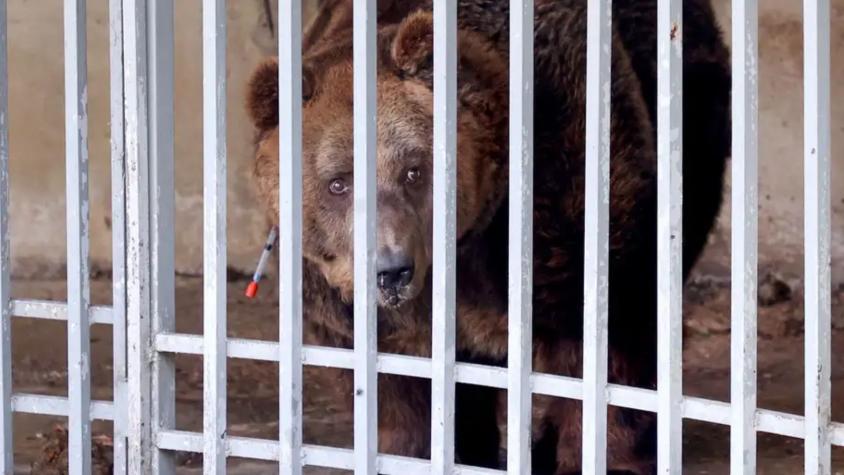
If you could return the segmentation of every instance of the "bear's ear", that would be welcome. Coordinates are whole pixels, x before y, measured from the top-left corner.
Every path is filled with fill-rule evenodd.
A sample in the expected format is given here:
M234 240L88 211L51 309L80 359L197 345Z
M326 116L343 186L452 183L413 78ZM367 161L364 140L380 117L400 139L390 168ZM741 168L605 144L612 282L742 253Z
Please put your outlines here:
M408 75L416 77L426 81L430 81L433 68L433 40L434 34L432 13L424 11L418 11L405 18L397 29L391 48L392 59L398 69Z
M270 129L278 125L278 58L272 58L259 65L253 73L248 84L247 101L248 112L253 123L260 130Z
M259 130L265 130L276 127L279 121L278 112L278 81L279 67L277 58L271 58L260 64L253 73L248 85L247 98L247 104L248 112L253 123ZM312 71L303 66L302 73L302 84L303 102L309 100L312 94L314 79Z

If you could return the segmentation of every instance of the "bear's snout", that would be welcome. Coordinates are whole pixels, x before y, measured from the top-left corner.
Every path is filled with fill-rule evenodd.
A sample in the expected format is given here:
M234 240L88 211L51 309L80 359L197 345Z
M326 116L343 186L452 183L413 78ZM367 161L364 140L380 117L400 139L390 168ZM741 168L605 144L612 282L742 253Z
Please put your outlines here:
M377 275L377 283L380 290L390 292L397 292L411 283L414 273L414 263L411 257L403 253L394 253L389 251L380 253L377 257L376 271Z

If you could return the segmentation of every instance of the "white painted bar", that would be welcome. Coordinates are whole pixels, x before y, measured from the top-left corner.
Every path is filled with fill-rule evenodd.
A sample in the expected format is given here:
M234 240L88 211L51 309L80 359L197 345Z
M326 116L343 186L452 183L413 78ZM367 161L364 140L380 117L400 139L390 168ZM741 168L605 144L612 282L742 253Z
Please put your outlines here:
M68 320L67 329L68 347L68 468L70 474L82 475L91 472L90 383L90 326L88 319L90 297L89 280L88 122L87 111L87 77L86 0L65 0L64 5L65 134L66 169L67 261L67 276Z
M123 5L123 48L125 105L126 193L126 290L127 374L128 378L127 411L128 415L127 430L128 463L127 472L133 474L147 473L151 471L152 447L150 422L151 390L150 362L152 357L150 353L150 251L149 172L146 61L147 55L146 0L124 0Z
M610 161L611 47L612 31L611 26L612 0L589 0L587 13L586 134L584 258L584 317L582 438L582 469L588 473L602 474L606 472L607 430L608 315L609 282L608 277L609 245L608 231L609 227Z
M657 97L658 124L657 141L658 163L657 246L658 274L657 279L658 377L659 408L657 424L658 451L657 464L659 473L680 474L682 469L682 229L682 60L682 2L678 0L658 0L657 53L658 76Z
M656 413L658 409L658 391L614 384L609 384L607 388L607 404L614 406ZM683 418L723 425L731 425L731 409L729 403L685 396L680 403ZM507 368L468 363L455 363L455 382L501 389L507 389ZM581 379L534 372L531 376L532 393L578 400L584 398ZM803 439L803 416L764 409L757 409L755 427L761 432ZM377 366L379 373L425 378L431 378L431 359L382 353L378 355ZM302 364L313 366L354 369L354 353L350 350L327 347L304 346L302 350ZM228 344L228 357L278 362L278 343L243 339L229 339ZM200 355L204 352L202 335L170 334L161 334L156 337L156 351L173 353ZM844 424L833 423L833 445L844 446Z
M377 343L377 317L375 280L376 244L376 141L377 134L376 59L377 9L375 0L354 0L353 8L354 115L354 344L355 365L354 370L354 454L356 474L375 474L377 449L377 370L376 365Z
M155 0L147 3L149 112L150 190L151 240L151 331L153 336L163 332L175 332L175 248L174 244L175 212L174 118L174 35L173 0ZM175 394L175 364L170 356L152 352L152 431L174 428L176 423ZM152 450L152 468L154 472L167 474L175 472L175 461L172 453Z
M226 10L226 0L204 0L202 10L203 64L203 193L204 220L203 225L203 287L204 291L203 327L205 344L203 354L203 473L223 475L226 469L225 437L227 426L226 393L226 356L225 347L227 335L226 294L227 259L226 214Z
M12 473L14 468L13 455L13 418L11 408L12 381L11 326L11 287L10 276L11 270L9 224L9 144L8 121L8 84L7 17L6 0L0 0L0 406L0 469L4 473Z
M67 398L56 396L50 396L33 394L17 393L11 397L11 410L17 413L22 413L46 415L65 417L69 415L70 410L70 406ZM107 421L114 420L115 416L115 409L112 401L101 401L91 400L88 412L89 416L89 421L98 420L103 420Z
M302 360L302 202L302 0L291 0L284 3L285 8L279 7L278 21L279 81L279 174L279 232L279 296L280 361L279 368L279 409L280 475L299 475L302 470L301 452L303 432L302 393L303 389Z
M68 308L66 303L40 300L20 300L16 299L11 301L11 313L13 317L31 318L64 321L67 321L67 313ZM104 306L88 306L88 319L89 324L113 324L113 311L112 307Z
M830 440L832 445L839 446L844 446L844 423L833 422L830 426Z
M757 172L758 150L758 5L756 0L733 0L732 5L732 42L732 195L731 312L732 318L731 341L731 474L756 474L756 439L757 365L757 308L758 176Z
M531 394L530 379L532 364L532 304L533 224L532 220L533 200L533 52L534 6L533 0L510 0L510 6L509 139L509 245L508 268L508 334L507 472L513 475L530 473Z
M828 475L831 471L831 457L829 428L831 408L831 269L830 242L831 229L830 172L831 149L830 84L830 0L810 0L803 2L804 22L804 186L805 344L805 426L806 432L804 461L806 474Z
M456 307L456 251L457 115L457 2L452 0L434 0L434 54L433 179L433 227L432 304L431 456L432 468L438 473L451 473L455 463L454 416L455 412Z
M126 202L124 122L123 68L122 0L109 0L108 9L109 23L110 123L111 199L112 264L112 307L109 311L112 327L113 403L115 416L113 426L113 470L116 475L127 475L127 421L128 417L127 398L126 337ZM95 307L91 307L88 320L94 323Z
M307 466L331 468L350 471L354 469L354 451L349 449L309 445L304 445L302 458ZM241 437L232 437L227 439L229 451L233 457L241 457L259 460L278 461L278 446L276 441ZM431 474L435 472L427 460L390 455L377 455L377 464L378 474L393 475ZM194 432L170 430L160 432L157 441L158 447L165 450L193 452L201 452L202 443L200 434ZM457 465L451 473L458 475L502 475L504 471Z

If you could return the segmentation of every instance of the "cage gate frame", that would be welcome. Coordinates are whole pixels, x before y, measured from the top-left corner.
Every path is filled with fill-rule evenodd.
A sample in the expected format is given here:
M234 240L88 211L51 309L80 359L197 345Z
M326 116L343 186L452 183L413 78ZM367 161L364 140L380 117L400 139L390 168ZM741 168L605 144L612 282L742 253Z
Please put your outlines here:
M758 1L733 0L732 305L731 403L682 395L682 322L681 235L682 213L682 0L658 0L658 389L654 391L607 383L609 160L611 0L588 0L584 350L583 380L531 372L531 296L533 103L533 0L511 0L510 83L525 86L510 89L510 196L510 209L508 369L455 361L456 1L434 0L434 183L433 334L431 359L377 353L374 295L375 64L376 0L354 0L354 61L355 129L355 174L362 178L354 203L355 227L355 351L302 345L301 72L302 0L286 0L279 7L280 229L280 332L279 343L227 338L225 298L226 270L226 107L226 0L203 0L204 335L175 334L173 247L173 0L109 0L113 262L113 305L90 306L88 264L87 76L85 0L64 0L68 257L68 302L14 300L10 293L8 83L6 0L0 0L0 296L3 305L0 332L0 451L4 474L13 472L13 412L65 416L69 423L69 472L75 474L91 473L91 419L113 420L115 473L173 473L175 451L202 452L204 473L224 473L228 456L278 461L280 474L299 475L303 466L333 467L363 473L431 473L488 474L505 472L455 464L454 457L454 390L457 382L508 390L508 425L507 474L529 473L531 397L534 393L583 401L583 468L588 473L606 472L607 404L658 413L658 472L681 473L683 418L731 426L731 473L755 474L757 431L804 439L806 474L830 474L832 445L844 446L844 424L830 421L831 308L830 247L830 0L804 0L805 332L805 410L803 416L756 407L757 164L758 144ZM432 450L431 461L377 454L377 373L422 377L432 380ZM12 392L11 317L63 320L68 324L68 398ZM280 420L278 440L233 437L226 434L226 359L233 357L280 363ZM352 369L355 375L354 450L302 444L302 365ZM175 431L174 354L203 355L203 433ZM111 324L114 337L114 401L90 400L89 325Z

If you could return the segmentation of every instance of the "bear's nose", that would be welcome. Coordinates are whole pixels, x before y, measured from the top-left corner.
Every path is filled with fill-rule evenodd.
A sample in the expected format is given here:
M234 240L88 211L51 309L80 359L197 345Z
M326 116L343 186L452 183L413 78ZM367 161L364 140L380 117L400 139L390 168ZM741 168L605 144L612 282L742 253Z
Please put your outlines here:
M391 253L387 253L378 256L376 269L378 287L383 290L395 290L408 285L412 280L414 272L414 265L412 259L405 255Z

